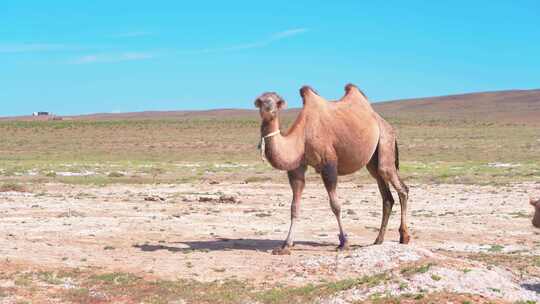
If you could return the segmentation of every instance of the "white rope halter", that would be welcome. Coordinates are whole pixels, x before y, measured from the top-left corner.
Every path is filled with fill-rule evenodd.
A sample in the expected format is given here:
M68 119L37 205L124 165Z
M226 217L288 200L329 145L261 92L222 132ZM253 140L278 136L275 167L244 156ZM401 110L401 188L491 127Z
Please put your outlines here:
M268 138L272 137L276 135L280 134L280 130L278 130L276 131L261 137L261 141L259 147L261 152L261 158L264 163L266 161L265 152L265 139Z

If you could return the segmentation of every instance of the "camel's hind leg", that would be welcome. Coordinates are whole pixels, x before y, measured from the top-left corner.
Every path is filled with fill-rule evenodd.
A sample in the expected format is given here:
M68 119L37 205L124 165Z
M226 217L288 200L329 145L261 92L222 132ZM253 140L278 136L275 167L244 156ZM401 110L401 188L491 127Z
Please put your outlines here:
M399 177L396 166L383 166L376 156L374 157L367 166L367 168L371 175L376 179L383 201L383 213L380 230L374 244L380 244L384 241L384 237L391 212L394 203L394 199L389 188L390 183L398 193L401 209L401 222L399 230L400 234L400 243L406 244L410 241L410 237L407 222L407 217L408 187L403 183Z
M384 181L384 185L388 189L388 184L392 185L398 194L401 207L401 224L399 229L400 235L400 243L406 244L410 241L410 237L407 222L408 188L401 180L398 173L399 165L399 156L396 136L392 127L380 117L378 117L380 132L380 137L377 149L368 166L370 172L378 181L379 187L381 187L380 177ZM378 237L375 243L382 242L382 238ZM386 200L382 190L380 191L383 196L383 202ZM383 223L385 223L385 217L383 211ZM385 231L381 231L383 237Z
M396 170L392 175L390 179L391 184L398 193L401 207L401 221L399 230L400 234L400 243L404 244L408 244L410 240L410 236L407 224L407 214L408 196L409 190L407 186L402 182L398 175Z

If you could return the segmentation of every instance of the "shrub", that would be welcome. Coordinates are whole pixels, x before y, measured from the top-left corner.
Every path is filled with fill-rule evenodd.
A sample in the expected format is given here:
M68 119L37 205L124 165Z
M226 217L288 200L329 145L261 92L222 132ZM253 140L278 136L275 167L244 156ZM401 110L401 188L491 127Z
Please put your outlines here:
M123 177L124 175L123 173L114 171L115 172L110 172L108 175L108 177L115 178Z

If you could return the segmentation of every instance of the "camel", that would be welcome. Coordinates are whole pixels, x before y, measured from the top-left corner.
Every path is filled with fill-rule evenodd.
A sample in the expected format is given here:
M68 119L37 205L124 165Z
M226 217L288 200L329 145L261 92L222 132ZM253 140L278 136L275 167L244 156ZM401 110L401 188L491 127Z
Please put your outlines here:
M532 221L533 226L537 228L540 228L540 199L537 199L536 201L531 198L530 198L529 203L535 208L535 212Z
M398 149L395 131L386 121L373 110L364 93L351 83L345 86L345 94L339 101L328 102L309 86L305 86L300 89L300 94L303 100L303 107L296 119L287 132L281 134L279 116L281 110L285 108L287 102L275 92L264 93L254 101L261 117L261 141L264 151L261 151L272 166L277 169L286 171L292 191L291 216L289 231L283 245L274 250L274 254L287 254L294 244L295 225L299 216L301 196L305 185L305 173L308 166L312 167L320 174L329 197L330 206L337 220L339 231L339 250L347 249L349 245L341 217L341 206L336 193L338 176L352 174L365 166L377 183L383 202L383 214L379 232L374 244L382 244L394 201L389 185L392 185L398 194L401 207L400 243L407 244L410 239L407 223L407 210L408 188L398 176L399 162Z

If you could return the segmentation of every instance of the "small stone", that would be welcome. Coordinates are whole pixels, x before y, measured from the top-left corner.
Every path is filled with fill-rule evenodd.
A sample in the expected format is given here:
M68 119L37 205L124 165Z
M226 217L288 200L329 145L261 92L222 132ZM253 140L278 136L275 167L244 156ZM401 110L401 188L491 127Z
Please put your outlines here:
M165 198L158 196L149 196L144 198L145 201L165 201Z
M199 202L212 202L214 199L211 197L206 197L202 196L200 197L199 198Z
M219 199L219 203L223 203L236 204L240 203L240 201L236 196L232 195L221 195Z
M280 248L274 248L272 251L272 255L291 255L291 251L287 248L283 248L279 247Z

